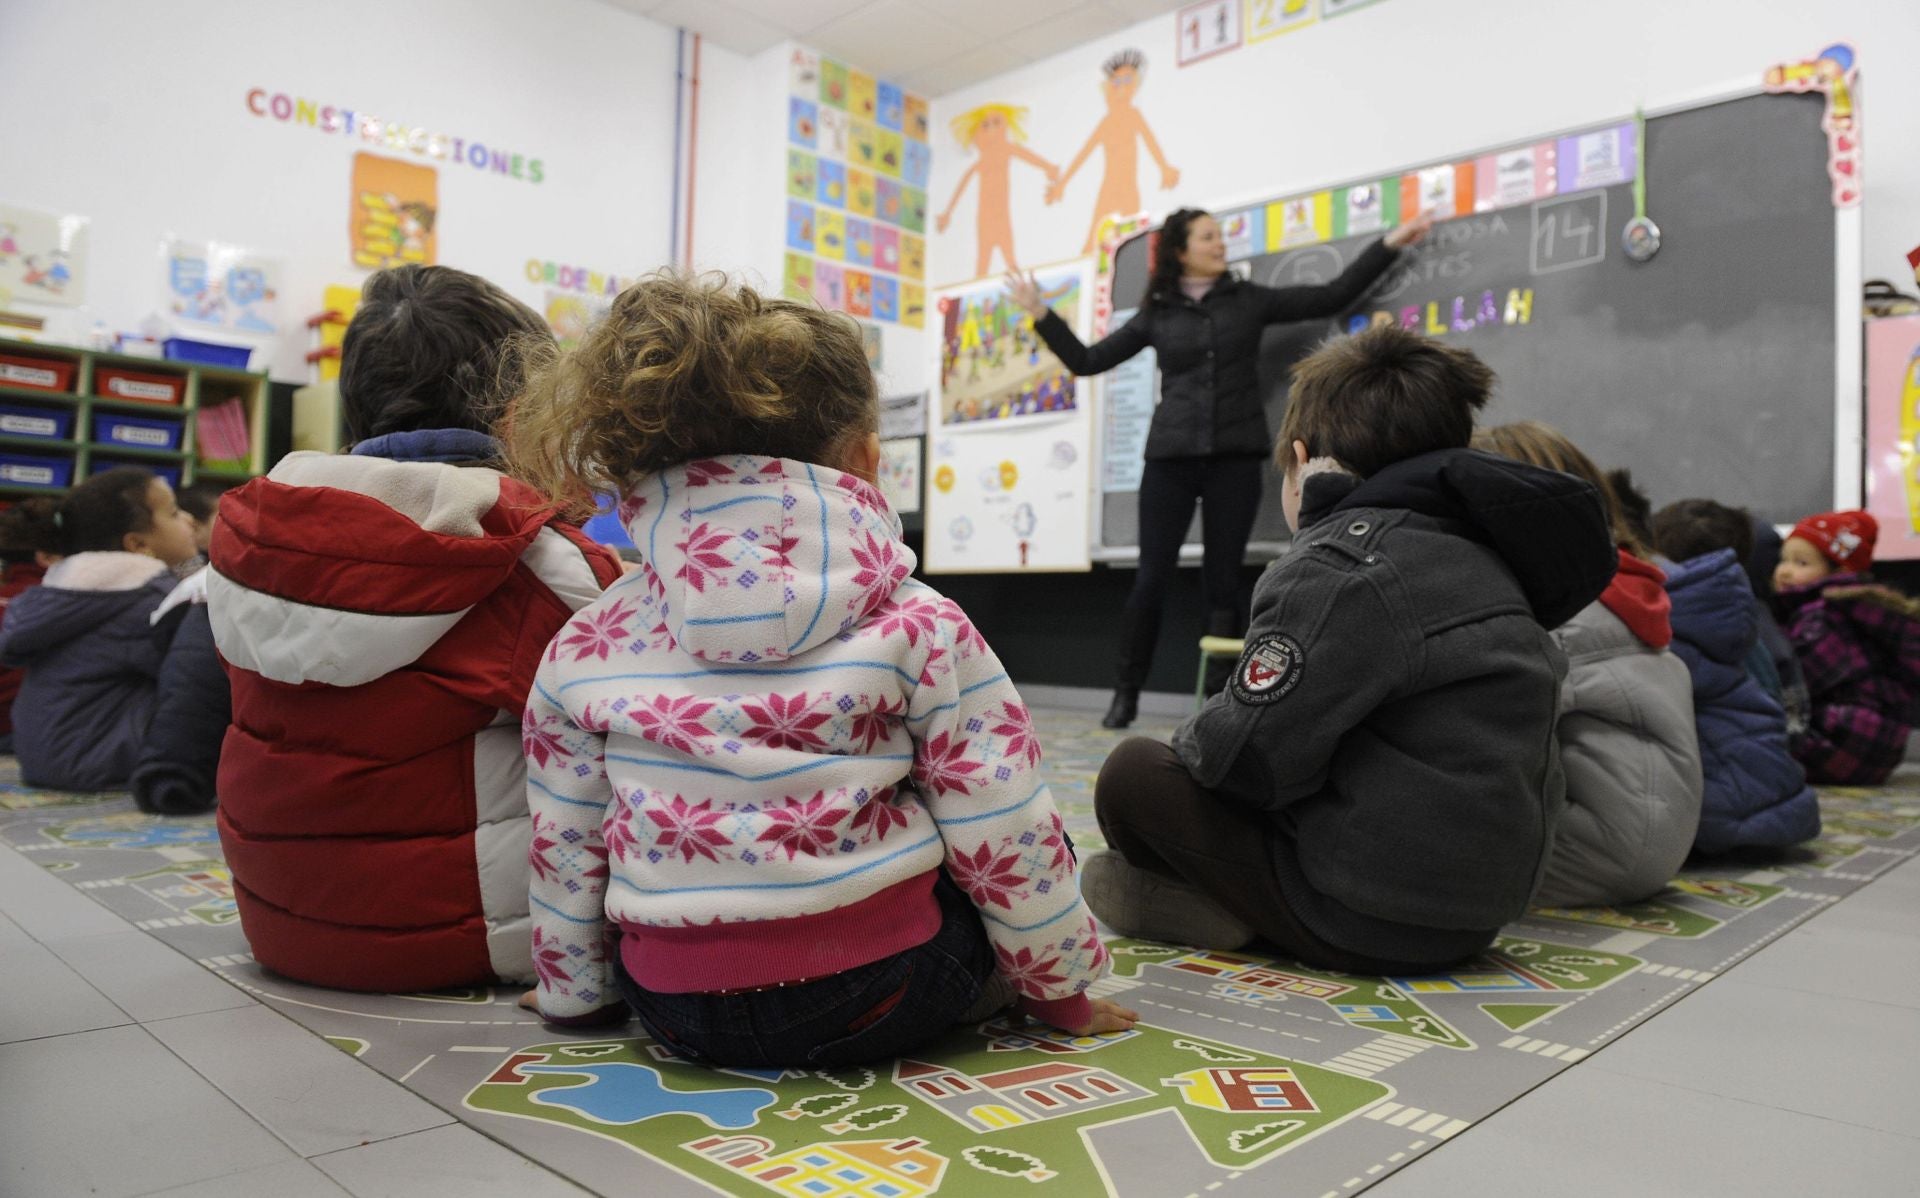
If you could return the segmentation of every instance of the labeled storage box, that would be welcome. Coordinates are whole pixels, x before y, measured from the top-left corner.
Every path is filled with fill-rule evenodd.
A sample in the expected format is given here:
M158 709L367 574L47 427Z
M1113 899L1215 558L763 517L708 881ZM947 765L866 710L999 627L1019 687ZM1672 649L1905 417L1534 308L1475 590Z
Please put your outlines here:
M165 480L176 490L181 486L183 467L179 464L138 460L117 460L95 456L90 462L90 474L96 475L118 467L131 466L146 470Z
M0 386L17 387L58 392L71 392L77 363L70 360L0 352Z
M70 458L56 458L0 451L0 485L20 487L35 487L53 489L65 488L72 480L74 461Z
M100 412L95 414L93 424L93 439L96 443L155 450L172 451L179 449L184 429L184 421L152 418L115 412Z
M123 368L100 365L95 369L94 394L102 398L172 405L178 405L182 402L186 380L184 376L168 375L128 370Z
M178 338L169 338L162 342L164 356L170 359L245 371L253 350L245 346L235 346Z
M74 411L23 404L0 402L0 435L64 440L68 438L74 416Z

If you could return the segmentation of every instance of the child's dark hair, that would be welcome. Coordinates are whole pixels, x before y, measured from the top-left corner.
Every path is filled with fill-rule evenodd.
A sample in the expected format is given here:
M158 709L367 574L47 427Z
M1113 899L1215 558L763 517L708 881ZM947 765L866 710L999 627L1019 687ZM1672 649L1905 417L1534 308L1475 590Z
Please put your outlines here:
M575 506L595 494L624 490L634 479L691 460L733 452L827 463L850 438L874 432L878 419L875 383L857 326L851 319L810 305L767 297L718 275L695 276L663 270L627 288L575 349L561 353L549 338L532 349L527 385L506 416L501 434L513 472L564 505Z
M1652 526L1652 511L1651 500L1645 491L1638 486L1629 469L1619 468L1606 473L1606 478L1619 506L1621 518L1643 545L1654 546L1656 540Z
M1593 485L1600 494L1616 546L1643 560L1650 557L1651 550L1624 516L1622 506L1611 482L1582 450L1557 429L1540 422L1520 421L1482 430L1472 438L1472 447L1537 466L1575 476Z
M1440 343L1392 324L1329 340L1296 365L1275 453L1282 470L1292 472L1294 440L1305 443L1310 457L1329 457L1364 478L1395 462L1437 450L1466 447L1473 434L1474 413L1488 402L1495 377L1491 369L1470 351Z
M59 500L50 496L38 496L17 501L0 514L0 562L13 563L33 560L37 552L56 552L46 547L58 541L58 527L54 518L59 506Z
M1663 508L1653 518L1654 542L1659 551L1678 563L1722 549L1732 548L1743 566L1752 553L1754 536L1751 515L1744 509L1726 506L1707 498L1684 499Z
M180 508L202 524L211 521L217 512L220 501L227 488L212 483L199 482L176 489L176 499Z
M123 550L126 534L147 531L154 525L147 495L157 476L145 468L124 465L91 476L67 493L32 548L63 557L86 552Z
M1178 257L1187 247L1192 226L1197 220L1211 216L1205 209L1182 208L1169 215L1154 236L1152 269L1149 281L1147 303L1153 303L1156 296L1173 296L1179 294L1179 283L1183 271Z
M378 272L369 279L343 341L339 380L342 405L351 436L357 441L396 432L446 427L489 432L506 398L519 388L521 347L553 338L540 315L487 280L449 267L408 265Z

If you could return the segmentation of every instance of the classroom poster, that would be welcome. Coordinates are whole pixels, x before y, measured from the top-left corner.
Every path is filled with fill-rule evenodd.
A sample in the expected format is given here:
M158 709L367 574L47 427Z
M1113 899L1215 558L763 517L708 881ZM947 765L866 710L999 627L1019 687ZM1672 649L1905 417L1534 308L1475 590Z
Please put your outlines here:
M433 167L400 161L362 152L355 154L352 171L349 234L352 264L368 271L409 264L434 264L438 262L436 228L438 223L437 172Z
M613 297L562 291L547 291L543 315L562 349L571 349L581 341L592 324L611 311Z
M906 237L925 231L925 183L931 167L926 101L898 87L800 49L790 59L787 122L787 196L785 243L790 259L786 277L788 295L799 293L798 276L807 276L805 291L824 307L874 321L920 327L924 324L925 245L915 237L911 254ZM802 270L791 261L792 256L806 256L812 264Z
M1920 433L1920 314L1872 319L1865 323L1865 378L1867 394L1867 510L1879 521L1880 533L1874 557L1884 560L1920 559Z
M1555 149L1559 192L1566 193L1587 190L1629 181L1635 177L1635 127L1629 123L1562 138Z
M877 480L881 491L897 515L918 513L921 509L921 466L924 438L919 435L906 438L882 441Z
M1032 320L1008 299L999 280L981 280L935 293L939 361L928 426L924 568L930 573L1090 570L1092 420L1083 380L1076 380L1032 333ZM1091 327L1092 260L1036 272L1044 297L1085 338Z
M196 242L174 239L162 244L164 309L175 322L258 335L272 335L280 331L278 300L282 287L282 262L249 253L241 247L218 242Z
M1157 354L1149 348L1109 371L1102 379L1100 488L1103 493L1137 493L1144 471L1144 457L1149 429L1158 398ZM1109 328L1121 327L1136 314L1137 308L1114 311Z
M88 219L70 214L62 215L0 202L0 294L10 293L15 300L62 306L78 306L86 301Z

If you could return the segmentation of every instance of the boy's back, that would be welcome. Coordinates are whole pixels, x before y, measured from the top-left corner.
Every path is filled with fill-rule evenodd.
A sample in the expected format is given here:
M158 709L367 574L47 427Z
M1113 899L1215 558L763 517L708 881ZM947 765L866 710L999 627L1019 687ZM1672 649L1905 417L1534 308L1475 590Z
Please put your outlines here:
M1553 722L1566 662L1546 632L1585 606L1606 583L1613 557L1587 551L1606 540L1591 488L1566 476L1469 450L1448 450L1397 463L1364 480L1339 472L1308 481L1295 548L1260 581L1241 667L1229 688L1176 734L1175 748L1201 784L1271 814L1285 834L1275 845L1281 883L1308 926L1329 939L1383 958L1416 959L1440 943L1470 953L1490 930L1521 914L1539 876L1562 795ZM1262 659L1285 661L1279 681L1260 676Z

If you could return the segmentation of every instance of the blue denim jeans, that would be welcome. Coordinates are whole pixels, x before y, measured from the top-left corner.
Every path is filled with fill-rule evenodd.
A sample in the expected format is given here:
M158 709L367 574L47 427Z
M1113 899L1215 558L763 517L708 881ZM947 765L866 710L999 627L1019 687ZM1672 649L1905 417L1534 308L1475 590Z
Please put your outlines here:
M975 1005L995 971L995 956L976 909L942 871L933 890L942 912L942 927L929 941L892 956L824 978L784 987L732 994L650 992L637 985L614 954L617 982L631 1009L655 1039L681 1057L703 1064L750 1068L827 1068L870 1063L899 1055L946 1033Z

